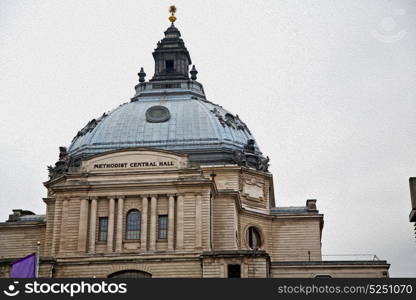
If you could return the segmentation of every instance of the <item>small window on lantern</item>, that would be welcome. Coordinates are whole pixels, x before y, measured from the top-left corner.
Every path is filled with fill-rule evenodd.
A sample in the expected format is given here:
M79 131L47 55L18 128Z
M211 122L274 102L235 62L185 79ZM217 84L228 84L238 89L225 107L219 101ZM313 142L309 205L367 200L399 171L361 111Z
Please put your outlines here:
M166 72L168 73L172 73L174 70L174 61L172 60L166 60L165 62Z

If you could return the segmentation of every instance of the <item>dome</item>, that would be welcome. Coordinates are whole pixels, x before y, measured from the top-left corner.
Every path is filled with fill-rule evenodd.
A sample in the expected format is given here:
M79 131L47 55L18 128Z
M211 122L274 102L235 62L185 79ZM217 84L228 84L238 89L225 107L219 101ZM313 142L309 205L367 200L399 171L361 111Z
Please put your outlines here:
M215 165L222 164L236 164L257 169L261 171L267 171L269 159L263 157L250 131L244 122L238 116L207 100L202 84L197 81L197 71L194 64L190 71L191 57L182 39L179 30L172 24L165 32L165 36L158 44L152 55L155 61L155 72L152 78L146 82L146 74L142 67L138 74L139 82L135 87L136 93L130 102L123 104L111 111L93 119L75 135L68 149L60 146L59 160L55 163L55 167L48 166L49 176L53 178L67 171L69 167L75 167L80 165L82 160L94 155L110 151L129 148L153 148L188 154L189 160L203 164Z
M246 125L238 116L207 100L203 93L202 85L196 81L190 82L170 81L162 86L156 83L143 85L131 102L123 104L98 118L90 121L74 138L68 150L68 154L72 157L86 157L108 151L126 148L139 147L154 148L190 154L192 159L199 162L214 163L218 160L222 162L232 162L230 155L236 150L243 151L248 142L254 138ZM162 119L152 119L152 115L148 115L156 109L156 116L162 116ZM255 153L261 154L259 148L254 144ZM173 88L167 88L167 84Z

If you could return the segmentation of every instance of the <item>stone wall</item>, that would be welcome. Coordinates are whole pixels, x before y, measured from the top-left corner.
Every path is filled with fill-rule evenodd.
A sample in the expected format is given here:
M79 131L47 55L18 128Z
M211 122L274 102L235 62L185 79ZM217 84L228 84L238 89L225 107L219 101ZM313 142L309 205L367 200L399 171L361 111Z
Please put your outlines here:
M35 223L27 224L29 223L21 224L7 223L0 227L0 259L5 258L20 258L28 255L32 253L36 252L37 246L37 241L41 242L40 249L41 253L43 253L45 248L45 242L44 244L46 224L44 223Z

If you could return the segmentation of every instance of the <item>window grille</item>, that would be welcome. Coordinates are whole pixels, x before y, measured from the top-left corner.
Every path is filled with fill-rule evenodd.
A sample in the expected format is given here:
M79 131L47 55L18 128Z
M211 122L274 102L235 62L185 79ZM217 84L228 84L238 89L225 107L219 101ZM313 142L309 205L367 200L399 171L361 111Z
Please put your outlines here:
M129 240L136 240L140 239L140 232L141 228L140 219L140 212L137 210L132 210L127 214L126 231L126 239Z
M163 240L167 239L168 227L168 216L166 215L159 215L158 230L158 239Z
M99 241L107 241L108 233L108 217L100 217L99 220L99 235L98 237Z

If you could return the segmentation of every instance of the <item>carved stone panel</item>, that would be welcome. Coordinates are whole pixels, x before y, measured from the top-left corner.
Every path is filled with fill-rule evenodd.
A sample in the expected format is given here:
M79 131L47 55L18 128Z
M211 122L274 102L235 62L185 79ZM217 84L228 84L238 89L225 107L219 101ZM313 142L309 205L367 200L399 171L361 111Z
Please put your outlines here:
M265 180L257 177L244 174L242 174L240 180L240 190L242 194L242 196L249 200L256 201L263 201L266 195L265 188Z

